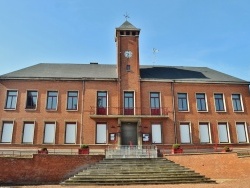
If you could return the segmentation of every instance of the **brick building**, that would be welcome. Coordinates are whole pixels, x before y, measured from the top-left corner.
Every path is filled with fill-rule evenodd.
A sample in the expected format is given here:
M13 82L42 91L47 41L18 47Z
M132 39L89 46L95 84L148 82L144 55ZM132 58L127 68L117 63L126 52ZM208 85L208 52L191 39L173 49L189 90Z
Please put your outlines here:
M249 82L225 74L205 67L159 66L143 66L139 64L139 38L140 30L126 20L120 27L116 28L117 64L107 65L95 63L85 64L39 64L0 76L0 147L42 147L75 148L82 144L88 144L93 148L104 148L110 145L152 145L165 146L177 143L188 145L204 145L222 144L240 146L249 144L250 118L250 107Z

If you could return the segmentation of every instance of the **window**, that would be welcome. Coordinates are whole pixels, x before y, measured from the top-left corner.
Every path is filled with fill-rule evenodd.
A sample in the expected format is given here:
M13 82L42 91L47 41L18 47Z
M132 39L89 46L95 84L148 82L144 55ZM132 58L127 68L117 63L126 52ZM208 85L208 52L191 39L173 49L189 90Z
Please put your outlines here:
M215 103L216 111L225 111L224 104L223 94L214 94Z
M186 93L185 93L179 93L178 96L178 107L179 111L188 111L187 95Z
M78 92L76 91L69 91L68 93L67 106L67 110L77 110L78 104Z
M241 95L239 94L232 94L232 99L233 107L234 111L243 111L241 100Z
M7 91L7 96L6 100L5 109L16 109L17 97L17 91Z
M160 115L160 94L157 92L151 92L150 95L150 103L151 111L151 115Z
M56 91L48 91L47 94L47 104L46 109L49 110L56 110L57 108L57 103L58 99L57 101L58 96L58 92Z
M44 132L44 139L43 143L46 144L51 144L55 143L55 135L56 127L55 123L45 123Z
M76 138L77 130L76 123L66 123L65 138L65 143L68 144L75 144L76 142Z
M2 131L1 139L1 143L10 143L12 142L13 128L13 122L3 122Z
M28 144L32 144L33 143L34 135L34 130L35 126L34 122L26 122L25 124L24 122L23 133L22 143Z
M96 125L96 143L99 144L105 144L107 141L107 135L106 124L100 123Z
M238 143L246 143L248 142L247 131L245 123L241 122L243 123L236 123L236 127L238 140Z
M182 123L184 124L180 124L180 131L181 143L186 144L192 143L191 142L191 131L189 123Z
M157 143L162 143L162 138L161 125L159 124L152 124L152 143L159 144Z
M200 142L203 143L211 143L210 132L210 127L208 123L201 123L199 124L200 138Z
M222 143L227 143L231 142L229 140L229 132L227 123L219 123L218 126L219 138L219 142Z
M124 92L124 115L134 115L134 92Z
M27 96L26 105L26 109L36 109L37 103L37 93L39 92L35 91L27 91Z
M107 113L107 92L105 91L98 91L97 94L97 114L100 115L106 115Z
M200 111L207 111L207 108L205 94L203 93L197 93L196 96L197 106L197 110Z

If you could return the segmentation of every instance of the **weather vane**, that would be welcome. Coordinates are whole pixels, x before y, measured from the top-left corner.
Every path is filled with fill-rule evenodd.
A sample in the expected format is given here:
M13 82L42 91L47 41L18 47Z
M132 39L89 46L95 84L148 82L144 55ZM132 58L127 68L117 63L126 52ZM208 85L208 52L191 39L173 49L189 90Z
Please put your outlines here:
M156 59L156 53L160 51L159 50L155 48L153 48L153 53L154 57L153 66L154 66Z
M127 22L128 17L129 18L130 18L127 12L126 13L124 16Z

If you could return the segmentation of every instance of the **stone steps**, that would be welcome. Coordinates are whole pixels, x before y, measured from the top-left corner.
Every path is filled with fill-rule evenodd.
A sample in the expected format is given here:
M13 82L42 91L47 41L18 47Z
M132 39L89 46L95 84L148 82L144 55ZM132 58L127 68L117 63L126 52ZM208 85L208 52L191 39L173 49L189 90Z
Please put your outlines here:
M94 165L93 165L65 181L60 184L65 186L84 185L125 185L148 184L177 184L200 183L216 183L216 182L202 175L180 165L168 160L164 159L128 159L105 159Z

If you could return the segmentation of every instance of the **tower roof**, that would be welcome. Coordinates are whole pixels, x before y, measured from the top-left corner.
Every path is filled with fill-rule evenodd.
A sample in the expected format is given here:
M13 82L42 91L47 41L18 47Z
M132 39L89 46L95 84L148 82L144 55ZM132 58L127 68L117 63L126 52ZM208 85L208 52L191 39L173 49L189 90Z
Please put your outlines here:
M115 29L120 30L139 30L141 29L137 28L129 22L127 20L119 27Z

